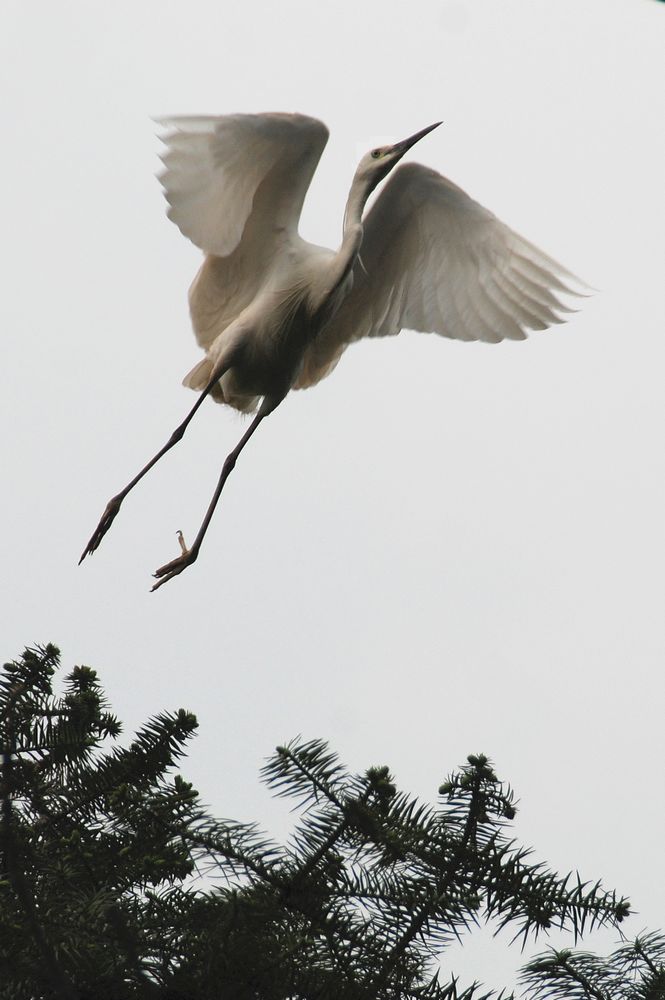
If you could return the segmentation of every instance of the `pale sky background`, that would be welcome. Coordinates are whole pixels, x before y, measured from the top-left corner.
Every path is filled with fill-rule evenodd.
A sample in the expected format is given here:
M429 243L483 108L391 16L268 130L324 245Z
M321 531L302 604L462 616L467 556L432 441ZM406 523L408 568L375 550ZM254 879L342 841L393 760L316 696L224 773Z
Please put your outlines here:
M218 815L258 820L279 837L287 827L286 811L258 783L257 770L275 745L297 735L327 738L353 770L387 762L402 787L433 802L440 781L471 752L486 751L521 799L514 835L559 871L573 868L630 896L637 913L628 932L665 924L663 759L665 502L663 294L665 211L665 7L649 0L412 0L407 5L372 2L37 2L6 0L0 44L3 121L2 470L4 659L35 641L58 643L67 669L79 661L96 667L127 733L157 711L187 707L198 715L201 730L182 769ZM516 344L465 344L414 334L353 346L323 385L291 396L263 425L237 466L195 567L150 595L151 571L177 554L176 528L194 536L226 454L243 431L241 417L206 403L186 438L129 499L98 553L78 569L76 562L106 503L163 443L194 399L179 381L200 356L190 330L185 295L201 256L164 217L153 115L298 109L326 120L332 134L305 206L302 233L316 243L338 245L344 201L357 159L376 142L400 139L440 118L446 123L412 151L599 290L567 325ZM500 986L523 957L483 933L443 966ZM604 948L617 938L612 933L586 942Z

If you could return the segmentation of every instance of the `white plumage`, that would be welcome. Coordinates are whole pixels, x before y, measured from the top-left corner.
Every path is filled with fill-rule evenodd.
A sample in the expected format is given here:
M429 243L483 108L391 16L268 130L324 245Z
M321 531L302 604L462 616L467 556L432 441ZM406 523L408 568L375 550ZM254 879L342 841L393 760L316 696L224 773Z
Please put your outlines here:
M365 219L362 214L369 195L416 142L437 126L430 126L405 141L369 151L359 162L347 200L341 245L337 252L305 242L297 232L303 201L329 134L323 123L300 114L275 114L164 118L163 184L170 219L207 255L190 289L190 309L195 335L205 354L183 381L203 394L166 445L120 494L111 500L82 557L96 549L127 494L160 457L179 440L206 394L241 411L259 410L246 433L225 462L215 494L193 546L156 572L158 587L194 561L224 484L244 445L264 417L293 389L313 386L333 369L347 345L361 338L393 335L406 328L463 340L523 340L529 330L541 330L562 320L569 308L558 295L577 294L575 276L505 225L438 172L413 162L395 169Z

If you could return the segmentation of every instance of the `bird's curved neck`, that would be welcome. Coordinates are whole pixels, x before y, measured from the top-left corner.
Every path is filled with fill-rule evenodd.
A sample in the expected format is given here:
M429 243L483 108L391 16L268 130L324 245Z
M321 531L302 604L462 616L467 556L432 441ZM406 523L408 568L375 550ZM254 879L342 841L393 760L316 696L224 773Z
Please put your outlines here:
M344 216L343 230L345 235L348 228L357 225L361 225L362 216L367 200L373 189L374 185L370 183L368 178L359 178L357 174L354 177L347 200Z
M344 214L342 242L336 256L336 261L338 273L337 284L341 283L352 270L359 252L363 237L362 216L366 202L371 192L372 187L365 178L355 176L348 196Z

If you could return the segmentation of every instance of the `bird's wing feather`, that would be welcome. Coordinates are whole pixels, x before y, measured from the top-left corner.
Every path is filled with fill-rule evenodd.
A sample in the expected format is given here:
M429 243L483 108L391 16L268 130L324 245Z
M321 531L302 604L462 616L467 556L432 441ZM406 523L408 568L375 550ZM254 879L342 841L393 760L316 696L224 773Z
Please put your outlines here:
M161 158L165 168L160 177L169 206L168 215L186 236L207 253L223 257L230 255L240 243L260 187L264 188L262 217L255 220L254 233L260 235L264 244L271 244L279 230L295 235L305 194L328 137L327 127L318 120L299 114L266 113L249 115L171 117L157 120L166 130L162 136L166 149Z
M354 287L329 324L308 349L297 388L315 384L333 368L346 346L359 338L393 335L406 328L462 340L496 342L506 339L525 339L527 330L539 330L564 321L560 314L572 311L554 293L577 294L573 285L583 285L571 273L513 231L442 175L415 162L398 167L367 215L359 260L354 267Z

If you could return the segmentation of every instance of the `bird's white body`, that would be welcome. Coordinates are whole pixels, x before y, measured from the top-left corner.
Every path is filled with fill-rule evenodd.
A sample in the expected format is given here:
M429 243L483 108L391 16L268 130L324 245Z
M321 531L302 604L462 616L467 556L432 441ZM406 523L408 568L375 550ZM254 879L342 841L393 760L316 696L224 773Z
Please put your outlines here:
M395 334L404 326L460 339L494 341L525 338L525 329L542 329L558 321L566 308L552 293L552 289L566 290L560 279L569 273L509 229L444 177L415 163L397 168L366 219L362 215L369 194L428 128L405 142L368 152L357 169L347 200L342 243L337 253L305 242L298 233L299 216L309 183L329 135L323 123L301 115L267 114L166 120L163 184L173 220L207 255L189 293L193 329L207 356L184 379L189 388L205 390L215 369L224 371L210 392L215 399L243 411L255 410L262 398L262 412L270 412L291 388L308 387L327 375L349 343L362 337Z
M351 270L337 283L331 282L335 258L334 251L308 243L297 236L289 239L266 265L261 284L250 301L246 303L246 292L242 285L235 287L233 296L220 294L222 289L229 289L229 268L226 259L213 256L206 257L190 289L190 309L194 326L201 338L214 337L207 345L207 356L185 377L184 384L194 389L204 390L210 379L214 366L229 360L232 364L212 390L213 397L244 412L255 410L261 398L266 398L277 404L298 381L307 348L337 309L354 284ZM218 303L223 299L225 312L220 314Z
M205 354L183 381L202 395L162 449L108 505L82 557L96 550L128 493L181 437L206 395L244 412L259 411L235 449L227 456L218 485L194 544L179 557L157 570L155 589L194 562L224 485L242 450L260 423L292 389L314 385L333 369L347 346L360 338L394 335L404 328L465 340L525 339L527 330L541 330L563 321L560 313L570 311L553 292L573 293L570 273L514 232L438 172L411 162L394 169L406 152L437 125L433 125L397 144L369 151L360 161L347 196L341 245L336 252L305 242L297 230L308 186L329 135L323 123L303 115L271 114L166 119L163 185L171 219L207 255L190 289L190 310L195 336ZM369 194L391 173L366 218L363 213Z

